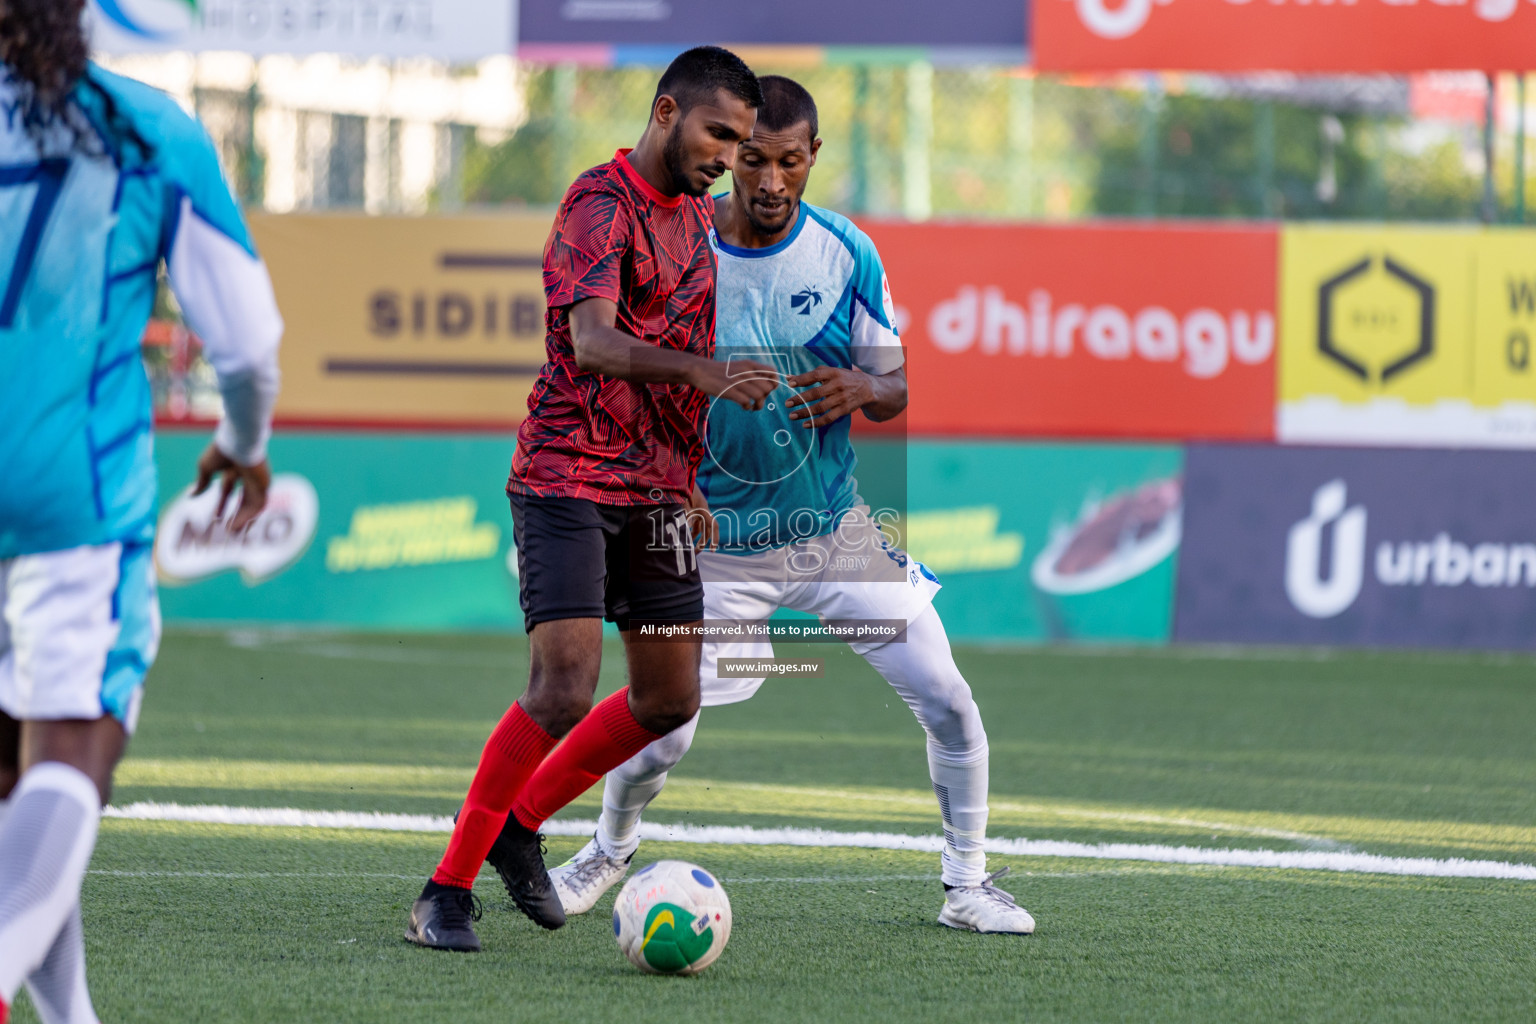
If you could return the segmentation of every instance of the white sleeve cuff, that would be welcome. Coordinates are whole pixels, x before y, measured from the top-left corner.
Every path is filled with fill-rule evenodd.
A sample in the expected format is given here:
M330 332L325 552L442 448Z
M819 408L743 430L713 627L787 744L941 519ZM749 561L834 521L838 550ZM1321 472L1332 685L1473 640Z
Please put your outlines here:
M271 433L271 420L278 389L278 378L275 370L264 373L252 372L229 375L220 379L220 389L224 404L224 415L215 431L214 442L221 452L242 466L252 466L264 460Z

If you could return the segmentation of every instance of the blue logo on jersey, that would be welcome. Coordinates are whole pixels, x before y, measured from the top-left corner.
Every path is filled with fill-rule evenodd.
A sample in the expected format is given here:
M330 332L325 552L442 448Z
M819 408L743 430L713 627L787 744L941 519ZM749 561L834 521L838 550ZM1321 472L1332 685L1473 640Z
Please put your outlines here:
M96 0L97 5L103 14L112 22L129 33L153 40L165 40L171 38L171 34L142 24L125 11L118 0ZM199 0L175 0L187 7L195 18L198 11Z
M822 296L820 292L809 287L791 295L790 299L791 307L801 315L808 316L813 309L822 303Z

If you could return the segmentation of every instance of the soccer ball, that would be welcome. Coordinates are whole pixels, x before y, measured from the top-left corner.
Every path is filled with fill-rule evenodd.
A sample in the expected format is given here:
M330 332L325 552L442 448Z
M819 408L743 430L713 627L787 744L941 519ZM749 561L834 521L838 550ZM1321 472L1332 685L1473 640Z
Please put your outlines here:
M730 903L720 883L710 873L691 863L666 859L652 864L632 876L621 890L614 907L613 928L620 948L630 961L647 973L689 975L700 973L720 955L729 937L732 917Z

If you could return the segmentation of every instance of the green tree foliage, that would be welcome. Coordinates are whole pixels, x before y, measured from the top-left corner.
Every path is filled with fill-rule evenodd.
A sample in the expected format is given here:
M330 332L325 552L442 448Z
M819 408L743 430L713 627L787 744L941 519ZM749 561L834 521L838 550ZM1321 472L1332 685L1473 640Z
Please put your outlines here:
M1417 152L1400 141L1407 122L1250 100L1120 93L1112 100L1124 110L1113 132L1101 139L1092 210L1100 214L1184 217L1279 217L1289 219L1381 219L1456 220L1476 218L1480 186L1477 174L1465 165L1459 145L1452 139Z
M1228 218L1468 220L1479 216L1480 172L1464 158L1466 140L1424 131L1407 120L1328 111L1271 101L1105 88L998 67L934 69L925 125L923 103L912 104L913 66L896 61L757 70L787 74L806 84L818 101L824 144L807 200L854 214L903 216L908 176L924 173L930 182L929 207L934 217L1059 219L1093 215ZM553 206L576 175L638 140L651 105L658 68L587 68L533 65L527 79L528 120L500 144L465 141L462 196L466 203ZM1511 195L1513 177L1507 152L1501 155L1502 195ZM909 144L914 134L930 141L926 148Z

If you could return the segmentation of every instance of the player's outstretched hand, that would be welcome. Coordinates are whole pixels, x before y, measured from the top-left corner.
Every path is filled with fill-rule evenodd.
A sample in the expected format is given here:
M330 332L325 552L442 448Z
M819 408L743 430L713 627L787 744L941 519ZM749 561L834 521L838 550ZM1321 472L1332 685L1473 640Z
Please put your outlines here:
M227 526L228 533L238 532L250 524L265 507L271 479L270 465L266 459L251 466L242 466L230 458L211 442L198 460L196 482L192 494L199 495L206 491L216 475L220 477L220 495L217 515L221 518L237 483L241 490L240 500L234 516Z
M700 359L692 374L691 385L708 394L723 397L734 402L747 411L757 411L763 408L768 396L781 382L777 372L772 366L746 359L732 359L728 362Z
M807 372L789 377L786 381L791 387L806 389L788 399L785 404L792 420L801 420L805 429L825 426L860 409L875 397L869 375L856 369L845 369L823 365Z

